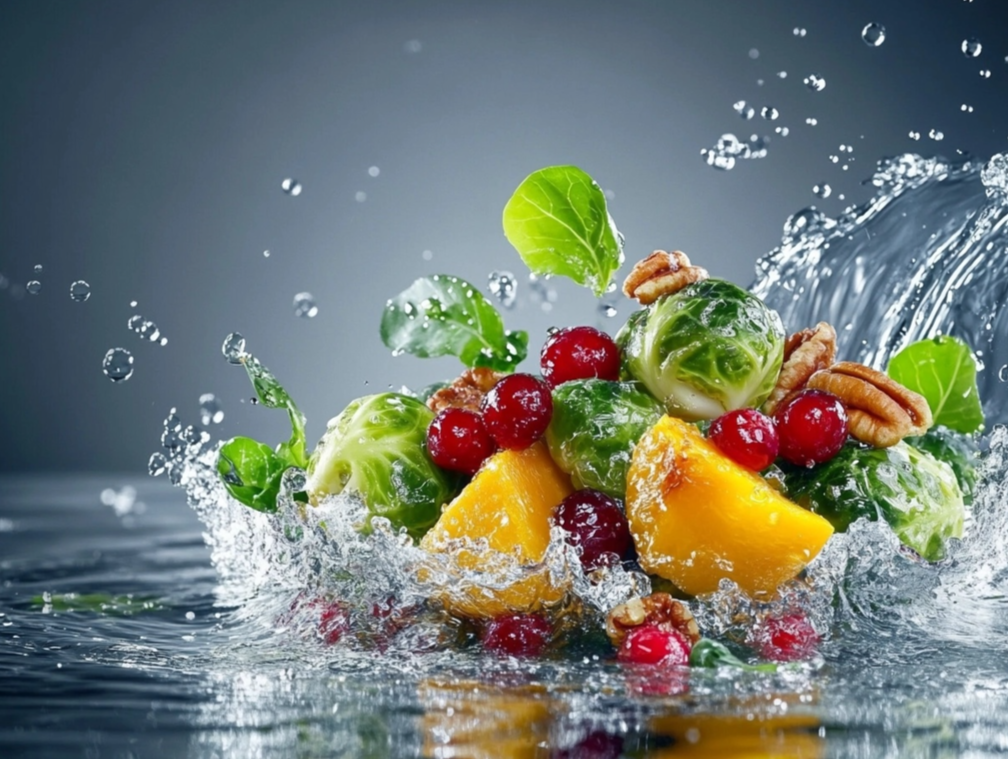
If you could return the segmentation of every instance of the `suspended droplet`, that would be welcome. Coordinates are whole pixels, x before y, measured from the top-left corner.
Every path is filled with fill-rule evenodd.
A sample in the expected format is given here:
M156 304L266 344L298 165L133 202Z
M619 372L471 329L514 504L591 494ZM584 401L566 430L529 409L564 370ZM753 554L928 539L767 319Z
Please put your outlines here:
M89 284L83 280L79 280L72 283L70 287L70 297L76 302L84 302L88 300L91 293Z
M316 316L319 311L313 296L308 292L300 292L294 296L293 304L295 315L301 318L312 318Z
M33 268L34 273L37 274L41 274L43 271L43 266L40 264L36 264Z
M1001 367L998 373L998 377L999 381L1004 382L1008 382L1008 364Z
M818 123L817 119L813 117L808 117L810 118L806 118L805 123L808 125L812 126L816 126Z
M982 69L979 73L981 77L986 79L991 77L991 73L990 69Z
M513 274L508 271L498 271L494 270L488 275L488 289L493 296L498 300L503 307L509 309L513 307L517 296L517 282Z
M618 315L618 311L616 305L610 302L603 301L599 302L597 308L600 315L605 318L613 318Z
M813 194L820 198L826 199L830 196L832 191L830 185L824 183L814 185L813 190Z
M285 178L281 184L282 190L287 194L295 197L301 194L303 188L300 182L293 178Z
M785 126L779 126L775 128L775 133L783 137L788 136L789 132L789 128Z
M422 44L420 40L414 39L406 42L403 47L406 53L415 54L421 52L422 48Z
M824 78L816 74L811 74L804 78L804 83L811 91L820 92L825 88L826 82Z
M236 364L242 364L248 355L245 350L246 346L246 339L239 333L235 332L229 334L225 339L222 345L222 353L229 363Z
M879 47L885 40L885 27L877 23L869 23L862 29L862 38L865 43L872 47Z
M706 149L701 149L701 154L708 166L721 170L731 170L735 165L736 160L733 156L723 155L714 150Z
M764 106L761 110L761 115L764 119L769 120L775 120L779 117L779 113L777 109L771 106Z
M127 380L132 376L134 359L131 353L127 350L123 348L118 347L109 350L105 355L102 366L104 372L107 377L114 382L119 382Z
M156 452L150 456L148 464L148 471L150 475L156 477L164 473L167 466L167 459L163 454Z
M930 138L936 141L940 141L944 139L944 134L940 130L932 129L928 133Z
M42 287L41 282L37 280L32 280L27 283L25 287L26 291L30 294L35 295L39 293Z
M747 104L743 99L733 104L733 108L743 119L748 120L752 119L755 114L755 109Z
M268 249L267 249L263 251L263 255L265 258L269 258L271 254L270 250Z
M759 58L759 51L755 48L750 49L748 54L750 58L754 60ZM1005 59L1008 60L1008 58Z
M380 168L377 166L371 166L368 170L368 174L372 177L378 177L380 173Z
M964 55L969 58L975 58L981 54L982 50L982 45L978 38L974 37L964 39L961 45L961 49Z
M422 256L423 260L428 261L432 260L433 256L433 252L430 250L422 250Z
M199 399L201 422L203 426L207 426L212 423L218 424L222 422L224 418L224 413L220 403L214 394L210 393L206 393L201 395Z
M808 31L804 28L796 27L793 30L793 35L797 37L805 37Z
M974 110L973 106L964 103L964 104L961 105L961 111L964 112L972 113Z
M912 139L915 140L919 140L921 136L920 132L916 131L910 131L908 136Z

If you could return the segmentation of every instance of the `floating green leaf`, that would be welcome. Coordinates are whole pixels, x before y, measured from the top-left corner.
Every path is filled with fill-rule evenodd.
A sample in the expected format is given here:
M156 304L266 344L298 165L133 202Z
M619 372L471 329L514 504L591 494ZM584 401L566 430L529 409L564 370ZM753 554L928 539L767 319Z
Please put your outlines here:
M236 500L256 510L271 513L277 510L276 500L279 493L283 474L291 465L266 445L248 437L235 437L223 445L219 451L217 467L219 475L228 491Z
M467 367L487 367L501 371L512 371L527 355L528 336L526 332L505 330L501 315L476 287L461 279L447 275L436 275L418 279L408 288L388 302L381 321L380 332L382 342L395 353L406 352L419 357L458 356Z
M532 272L538 275L562 275L590 288L600 297L607 291L613 275L622 262L622 247L613 221L607 210L605 195L596 182L584 171L574 166L553 166L534 172L521 183L505 206L503 220L504 233Z
M775 663L764 663L753 665L748 664L737 657L724 645L711 639L702 638L692 646L689 661L690 666L707 668L732 667L747 671L760 672L776 672L778 668Z
M265 407L287 410L292 428L292 435L288 442L280 444L277 448L277 454L287 462L289 466L306 467L308 458L306 448L305 418L289 395L273 374L260 361L250 354L244 357L242 362L253 385L259 400Z
M976 365L969 346L959 339L949 336L941 336L912 343L891 358L887 371L893 379L923 396L927 400L935 423L963 433L973 433L983 428L984 417L976 381Z

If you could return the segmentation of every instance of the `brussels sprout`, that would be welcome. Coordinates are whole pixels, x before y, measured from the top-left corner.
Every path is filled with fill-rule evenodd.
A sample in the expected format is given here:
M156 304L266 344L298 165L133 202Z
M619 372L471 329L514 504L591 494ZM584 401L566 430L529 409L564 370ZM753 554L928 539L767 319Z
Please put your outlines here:
M343 412L329 422L326 432L309 460L307 490L313 504L328 495L346 491L359 493L372 516L387 517L395 528L404 527L415 540L423 536L439 517L442 505L455 496L458 489L457 479L437 467L428 457L425 446L427 429L434 414L418 399L395 393L381 393L352 401Z
M954 472L966 505L972 504L977 478L977 467L979 463L979 447L972 436L957 432L937 424L921 436L906 439L907 443L931 455L938 460L947 463Z
M597 379L564 382L553 391L553 416L546 433L546 441L553 459L561 469L571 475L575 487L596 489L622 500L625 496L626 476L634 446L639 439L663 414L662 406L636 383L620 383Z
M962 536L965 509L962 494L950 466L903 442L888 448L873 448L851 441L831 460L810 469L782 464L787 495L798 503L827 518L837 531L843 531L858 518L865 517L871 520L884 519L903 543L927 560L935 561L944 557L946 539Z
M710 279L693 284L674 294L662 298L631 317L615 339L623 352L625 374L643 383L654 396L663 401L670 414L691 421L714 418L729 410L761 404L773 388L783 360L784 332L779 315L755 296L727 281Z

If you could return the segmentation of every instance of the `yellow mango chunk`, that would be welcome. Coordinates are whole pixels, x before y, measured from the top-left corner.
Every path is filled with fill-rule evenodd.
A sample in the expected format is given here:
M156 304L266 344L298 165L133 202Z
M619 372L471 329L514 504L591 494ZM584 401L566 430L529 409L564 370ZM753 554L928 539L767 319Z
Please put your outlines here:
M626 512L643 569L667 579L689 595L715 591L722 577L730 579L751 595L770 594L805 567L820 551L834 530L827 520L789 501L757 474L731 461L706 439L694 425L666 415L636 445L628 474Z
M465 570L491 570L495 552L515 557L519 563L530 567L523 577L502 587L491 581L480 587L476 584L459 592L444 593L439 598L451 612L465 616L488 618L511 612L529 612L560 599L565 589L552 586L546 569L533 566L543 560L550 538L550 518L556 506L574 490L569 477L558 468L550 456L547 447L541 441L522 451L503 450L489 458L473 479L444 510L439 520L421 541L421 547L432 552L444 552L448 540L486 540L490 555L467 550L458 551L457 564Z

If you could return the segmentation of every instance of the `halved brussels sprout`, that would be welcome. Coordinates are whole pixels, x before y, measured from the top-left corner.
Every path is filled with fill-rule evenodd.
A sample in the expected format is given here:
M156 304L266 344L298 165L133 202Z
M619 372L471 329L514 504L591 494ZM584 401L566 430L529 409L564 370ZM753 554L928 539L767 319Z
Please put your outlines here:
M329 422L326 432L309 460L307 490L310 501L316 503L327 495L348 491L358 493L367 505L370 515L387 517L395 528L404 527L416 541L438 520L442 505L458 494L458 479L438 468L429 458L425 445L427 429L434 415L420 400L393 392L362 397L350 403L344 411Z
M641 311L633 314L615 339L623 352L623 370L627 377L641 381L653 395L664 403L669 414L691 421L714 418L731 409L760 406L774 386L782 364L785 334L779 315L755 296L727 281L710 279L693 284L674 294L662 298Z
M570 475L575 486L599 490L621 500L625 498L626 476L634 446L640 438L663 414L662 405L652 397L637 383L621 383L595 379L564 382L553 390L553 416L545 436L552 458L562 470Z

